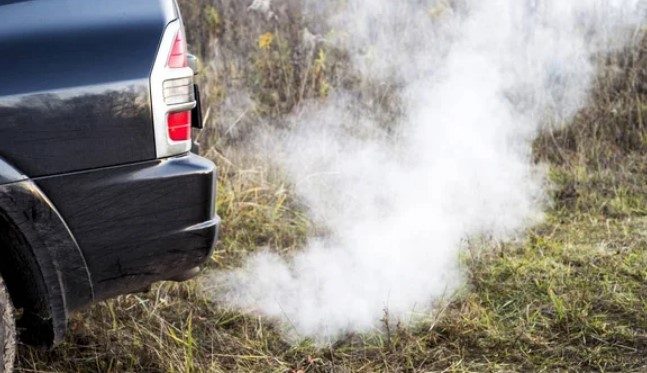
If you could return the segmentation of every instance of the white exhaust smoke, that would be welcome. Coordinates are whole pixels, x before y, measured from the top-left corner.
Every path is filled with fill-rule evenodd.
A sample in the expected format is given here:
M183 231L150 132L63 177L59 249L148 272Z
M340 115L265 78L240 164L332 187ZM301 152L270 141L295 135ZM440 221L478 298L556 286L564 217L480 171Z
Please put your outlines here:
M330 236L310 239L306 248L287 259L268 252L253 255L239 270L214 274L205 280L224 305L263 315L279 322L289 339L311 338L318 342L329 342L348 332L363 332L378 327L387 310L390 318L406 322L433 310L434 302L463 286L459 255L464 239L485 234L500 240L513 237L541 219L545 199L543 170L531 161L531 142L544 122L565 122L586 103L588 90L595 75L595 56L621 46L632 37L645 17L645 2L634 0L464 0L460 1L386 0L310 1L304 3L304 12L328 18L326 41L349 52L354 66L365 78L391 85L400 96L402 116L385 131L373 114L357 107L352 92L336 92L327 101L305 105L289 118L295 129L279 138L265 139L272 144L279 144L272 156L283 166L315 222L328 228Z

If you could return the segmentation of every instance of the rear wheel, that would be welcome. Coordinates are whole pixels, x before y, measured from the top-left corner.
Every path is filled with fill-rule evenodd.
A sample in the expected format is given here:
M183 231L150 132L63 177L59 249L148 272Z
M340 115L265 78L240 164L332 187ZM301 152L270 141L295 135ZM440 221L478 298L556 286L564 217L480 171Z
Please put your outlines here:
M16 335L14 315L13 306L6 287L1 276L0 278L0 373L9 373L13 371L16 343Z

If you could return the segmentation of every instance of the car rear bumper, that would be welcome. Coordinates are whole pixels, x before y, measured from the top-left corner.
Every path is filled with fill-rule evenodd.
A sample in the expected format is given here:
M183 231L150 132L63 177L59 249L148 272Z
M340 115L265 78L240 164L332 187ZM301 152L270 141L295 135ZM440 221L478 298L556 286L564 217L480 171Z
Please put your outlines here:
M216 169L212 162L193 154L183 156L36 179L36 183L53 203L67 224L82 251L89 270L94 290L95 301L142 289L154 282L176 278L192 268L200 265L209 258L216 242L220 220L215 211L215 191Z

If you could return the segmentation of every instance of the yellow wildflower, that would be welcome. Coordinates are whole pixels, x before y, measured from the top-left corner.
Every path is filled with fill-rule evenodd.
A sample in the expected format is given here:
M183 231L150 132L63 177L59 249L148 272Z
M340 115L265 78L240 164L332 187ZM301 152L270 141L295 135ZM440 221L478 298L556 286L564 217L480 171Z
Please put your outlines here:
M260 49L269 49L273 41L274 37L272 33L271 32L267 32L261 35L260 34L258 41L258 45Z

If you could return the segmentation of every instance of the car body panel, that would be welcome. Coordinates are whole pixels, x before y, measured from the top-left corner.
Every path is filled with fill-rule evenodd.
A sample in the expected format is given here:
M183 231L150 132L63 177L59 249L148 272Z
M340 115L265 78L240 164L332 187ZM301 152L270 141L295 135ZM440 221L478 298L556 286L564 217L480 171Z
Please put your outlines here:
M96 300L106 299L115 295L136 291L153 282L172 278L191 268L198 266L208 258L214 246L219 220L215 214L215 167L212 162L192 154L184 156L76 173L40 178L34 180L59 209L83 252L93 279Z
M0 185L12 183L28 179L28 177L8 163L4 159L0 158Z
M0 6L0 98L0 155L31 177L42 176L153 159L156 157L150 102L150 75L164 28L172 20L179 17L173 1L87 0L37 0Z
M67 324L68 313L89 304L94 298L92 283L86 262L75 240L61 216L51 202L32 181L26 180L0 186L0 219L15 227L15 232L20 232L21 238L28 246L31 253L25 253L35 258L38 267L30 269L36 276L40 273L47 294L43 294L48 304L46 315L42 315L41 323L51 323L48 334L46 344L56 343L62 340ZM41 281L37 278L31 278L32 282ZM20 267L12 269L23 271ZM8 250L4 246L1 250Z

